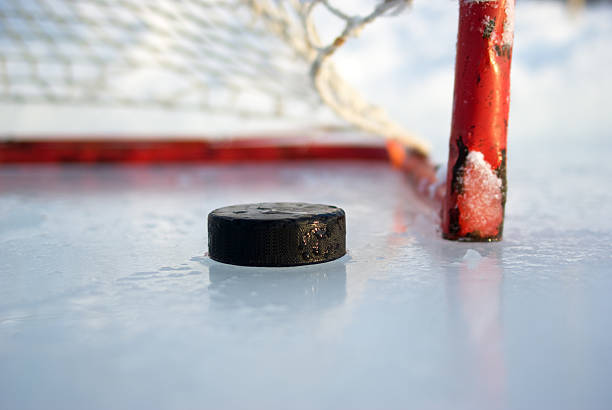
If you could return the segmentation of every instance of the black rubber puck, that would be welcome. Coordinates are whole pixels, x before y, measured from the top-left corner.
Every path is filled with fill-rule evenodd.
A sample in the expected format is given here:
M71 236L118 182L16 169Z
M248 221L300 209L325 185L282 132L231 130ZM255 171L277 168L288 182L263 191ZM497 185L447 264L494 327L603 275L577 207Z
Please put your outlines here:
M346 253L346 235L345 214L343 210L334 206L303 203L258 203L225 207L214 210L208 216L208 234L209 256L214 260L225 263L244 266L268 266L273 267L302 265L326 262L339 258Z

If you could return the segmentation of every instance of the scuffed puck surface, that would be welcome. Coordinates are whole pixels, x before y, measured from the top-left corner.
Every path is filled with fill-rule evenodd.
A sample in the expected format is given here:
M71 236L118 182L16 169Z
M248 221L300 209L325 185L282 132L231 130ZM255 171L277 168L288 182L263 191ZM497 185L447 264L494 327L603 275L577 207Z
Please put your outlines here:
M209 256L214 260L225 263L244 266L268 266L272 267L291 266L320 263L334 260L346 254L346 231L345 212L336 206L302 203L291 203L279 202L236 205L217 209L208 214L208 234Z

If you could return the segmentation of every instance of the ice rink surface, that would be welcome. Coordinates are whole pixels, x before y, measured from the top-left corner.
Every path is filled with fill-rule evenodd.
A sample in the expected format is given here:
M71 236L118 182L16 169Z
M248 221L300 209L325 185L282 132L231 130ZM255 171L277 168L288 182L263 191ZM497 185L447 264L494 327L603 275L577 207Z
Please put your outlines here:
M205 408L262 409L405 409L608 409L612 400L612 297L610 194L610 141L546 146L524 144L511 151L506 233L502 243L474 244L447 242L438 237L435 211L414 195L404 176L382 163L316 163L227 166L9 166L0 170L0 409L201 409ZM287 269L231 267L207 259L206 213L219 206L255 201L306 201L336 204L346 210L349 255L331 263Z
M440 239L436 211L417 197L403 175L381 163L309 163L226 166L175 165L155 166L66 165L0 167L0 409L132 409L468 409L610 409L612 405L612 170L610 46L612 9L599 5L571 18L559 2L518 3L508 157L508 201L504 241L490 244L453 243ZM414 10L425 18L408 27L418 39L441 39L438 43L377 40L376 30L394 31L374 24L357 55L375 56L377 78L360 62L349 79L366 90L391 103L392 112L434 142L434 160L444 161L450 116L456 11L446 0L424 1ZM346 210L349 255L331 263L288 269L239 268L216 263L207 258L206 215L224 205L259 201L302 201L337 205ZM3 134L57 132L51 125L68 123L76 133L92 126L108 131L133 131L130 121L164 134L170 129L182 133L208 124L197 112L198 123L157 116L150 124L130 115L71 115L57 116L6 104L0 111ZM388 73L381 55L393 60ZM393 81L400 77L414 79L406 83ZM350 53L338 58L352 62Z

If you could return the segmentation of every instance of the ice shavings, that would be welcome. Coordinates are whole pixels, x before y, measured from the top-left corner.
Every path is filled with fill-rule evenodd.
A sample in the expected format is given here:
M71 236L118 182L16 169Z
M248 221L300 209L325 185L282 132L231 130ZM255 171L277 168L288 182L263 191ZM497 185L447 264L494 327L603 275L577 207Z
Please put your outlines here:
M468 249L462 259L469 269L473 269L478 266L478 265L482 259L482 255L477 251L473 249Z
M507 0L505 6L505 14L506 14L503 26L502 40L503 44L511 46L513 45L514 31L514 14L515 2L511 0Z
M474 234L484 237L492 237L497 235L503 219L502 192L502 181L486 160L481 152L475 151L470 151L466 158L460 181L462 188L458 196L458 201L461 235Z

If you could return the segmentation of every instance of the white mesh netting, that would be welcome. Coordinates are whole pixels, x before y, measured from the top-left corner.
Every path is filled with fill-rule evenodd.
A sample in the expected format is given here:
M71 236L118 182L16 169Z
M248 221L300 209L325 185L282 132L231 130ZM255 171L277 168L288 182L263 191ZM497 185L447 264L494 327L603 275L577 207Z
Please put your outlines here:
M370 11L358 16L325 0L3 0L0 5L0 102L27 103L155 107L258 118L306 118L321 108L321 101L343 119L362 130L389 138L395 138L416 149L427 152L427 145L389 119L383 110L368 103L338 75L329 57L350 37L355 35L378 17L397 14L412 0L372 0ZM326 44L318 34L315 13L321 8L341 22L338 32Z

